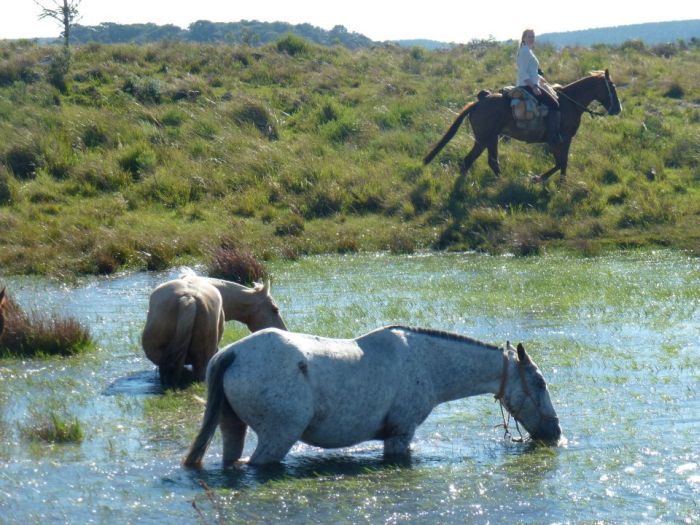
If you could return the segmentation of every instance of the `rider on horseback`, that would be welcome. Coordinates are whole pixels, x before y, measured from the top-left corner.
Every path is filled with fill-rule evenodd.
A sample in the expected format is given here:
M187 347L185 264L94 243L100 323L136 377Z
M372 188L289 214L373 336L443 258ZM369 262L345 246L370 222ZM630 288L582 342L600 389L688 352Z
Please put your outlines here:
M562 138L559 132L560 126L560 114L559 103L553 91L548 85L539 68L539 62L532 50L535 40L535 34L533 29L527 29L523 32L516 60L517 68L517 80L516 85L524 88L530 93L541 103L547 106L549 110L547 117L547 142L553 144L562 142Z

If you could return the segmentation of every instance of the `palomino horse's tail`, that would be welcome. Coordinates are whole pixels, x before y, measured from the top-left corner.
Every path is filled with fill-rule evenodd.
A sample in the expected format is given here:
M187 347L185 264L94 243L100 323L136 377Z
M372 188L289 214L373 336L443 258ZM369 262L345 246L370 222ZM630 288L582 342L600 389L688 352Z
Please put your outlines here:
M179 298L178 303L177 320L175 334L169 344L165 355L167 360L159 365L161 383L168 386L178 386L180 382L187 355L188 350L191 344L193 328L197 312L197 299L188 295Z
M205 412L200 430L195 438L183 463L187 467L197 467L201 466L202 459L219 423L223 403L227 403L223 386L223 378L226 371L234 361L237 353L232 349L215 354L209 363L207 370L207 400Z
M477 103L478 102L473 102L467 105L466 105L445 134L429 153L424 157L423 162L426 165L431 162L434 158L453 137L466 117L472 110Z

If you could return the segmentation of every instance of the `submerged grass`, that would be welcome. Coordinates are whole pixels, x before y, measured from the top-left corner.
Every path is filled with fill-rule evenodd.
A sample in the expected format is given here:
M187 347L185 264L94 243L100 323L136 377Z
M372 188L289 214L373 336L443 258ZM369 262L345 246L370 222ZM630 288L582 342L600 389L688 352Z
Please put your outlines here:
M73 417L62 415L52 411L47 415L41 415L35 414L35 419L39 419L30 424L20 425L20 431L26 438L31 440L57 444L81 444L84 438L84 434L81 423L77 417Z

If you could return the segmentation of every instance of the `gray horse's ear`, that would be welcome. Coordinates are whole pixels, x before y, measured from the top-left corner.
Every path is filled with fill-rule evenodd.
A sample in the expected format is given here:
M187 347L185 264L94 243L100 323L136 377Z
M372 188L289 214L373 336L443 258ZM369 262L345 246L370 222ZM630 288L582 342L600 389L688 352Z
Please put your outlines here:
M510 341L507 341L506 344L506 350L511 351L515 351L515 348L511 345Z
M605 72L605 76L606 80L610 80L609 70L606 67Z
M517 353L519 361L523 364L528 364L530 363L530 359L522 343L518 343L517 348Z

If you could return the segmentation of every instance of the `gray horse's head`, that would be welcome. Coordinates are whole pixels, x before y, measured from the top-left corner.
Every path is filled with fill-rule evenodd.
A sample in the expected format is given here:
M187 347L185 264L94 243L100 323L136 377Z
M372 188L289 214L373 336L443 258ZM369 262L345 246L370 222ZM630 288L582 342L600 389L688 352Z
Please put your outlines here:
M517 372L508 374L500 400L513 417L527 430L532 439L554 442L558 441L562 434L557 414L552 404L544 377L537 366L527 354L521 342L517 347L515 367ZM508 352L514 349L508 345Z

